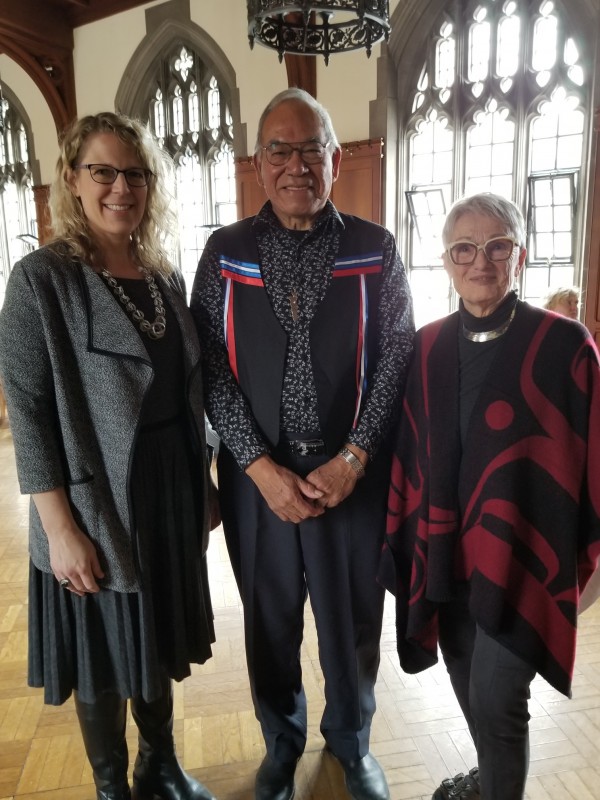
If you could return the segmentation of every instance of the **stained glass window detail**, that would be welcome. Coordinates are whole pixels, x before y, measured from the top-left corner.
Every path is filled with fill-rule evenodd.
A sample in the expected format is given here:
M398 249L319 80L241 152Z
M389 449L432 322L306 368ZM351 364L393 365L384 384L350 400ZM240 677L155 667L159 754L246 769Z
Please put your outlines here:
M511 78L517 73L519 65L520 37L520 18L515 14L517 2L510 2L505 5L505 16L501 17L498 23L496 55L496 74L503 79Z
M457 198L480 191L494 191L518 202L529 221L529 256L522 280L521 296L538 304L551 286L577 284L581 273L577 240L578 190L588 117L590 76L580 41L557 3L544 0L452 0L438 18L429 41L429 52L416 70L412 102L406 125L407 170L405 214L410 228L405 256L414 294L423 293L424 303L416 296L417 325L432 319L442 306L450 312L457 304L443 268L438 246L441 223L431 211L429 192L440 191L447 207Z
M454 83L456 74L455 69L455 40L452 34L452 25L448 23L443 25L440 31L440 39L438 43L435 62L436 66L436 86L442 90L449 89Z
M184 130L184 125L183 120L184 116L183 107L182 91L180 86L175 86L173 92L173 101L172 99L173 111L172 117L173 125L173 131L179 138Z
M476 111L473 115L473 125L467 131L467 149L465 187L467 195L482 191L493 191L508 197L512 196L515 124L510 118L510 111L506 106L498 107L497 101L492 98L486 104L485 109Z
M232 143L232 119L223 91L214 75L196 51L189 47L179 44L161 58L156 67L154 92L150 101L149 122L164 149L173 157L176 176L174 190L177 202L179 225L179 250L177 256L190 292L198 262L208 237L215 228L236 220L236 200L234 159Z
M0 308L3 302L6 284L12 265L37 245L37 225L35 205L32 187L33 183L29 158L28 134L24 123L15 107L0 93Z
M474 14L475 22L470 26L468 48L469 57L468 74L469 80L475 83L485 80L488 74L489 69L490 47L490 23L485 19L486 15L486 9L479 7Z

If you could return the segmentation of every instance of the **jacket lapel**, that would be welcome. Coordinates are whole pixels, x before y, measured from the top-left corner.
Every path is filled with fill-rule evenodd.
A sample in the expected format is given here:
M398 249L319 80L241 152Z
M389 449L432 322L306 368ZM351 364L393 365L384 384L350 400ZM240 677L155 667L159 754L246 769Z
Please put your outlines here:
M124 310L119 307L119 303L100 277L89 267L82 265L80 273L85 303L88 327L88 346L90 350L141 361L152 366L152 362L144 345L142 338L128 322L124 325ZM182 294L171 281L159 279L160 289L175 315L180 328L184 355L188 397L194 411L202 417L202 384L200 364L200 347L193 319Z
M141 339L129 322L124 325L124 310L119 307L119 303L100 277L89 267L82 265L80 272L85 303L88 327L88 345L91 350L141 360L151 365L151 361Z

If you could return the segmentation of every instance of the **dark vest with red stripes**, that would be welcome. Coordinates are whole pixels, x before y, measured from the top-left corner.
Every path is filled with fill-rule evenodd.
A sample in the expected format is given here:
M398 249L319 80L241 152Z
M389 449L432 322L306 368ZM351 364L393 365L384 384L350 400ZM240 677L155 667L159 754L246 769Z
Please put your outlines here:
M334 455L357 422L376 365L379 295L382 276L384 228L356 217L340 214L344 225L329 287L310 324L310 350L317 397L320 432L329 454ZM280 410L287 342L287 335L274 314L262 278L252 216L213 233L213 242L219 254L224 295L224 325L230 365L265 440L275 447L280 437Z

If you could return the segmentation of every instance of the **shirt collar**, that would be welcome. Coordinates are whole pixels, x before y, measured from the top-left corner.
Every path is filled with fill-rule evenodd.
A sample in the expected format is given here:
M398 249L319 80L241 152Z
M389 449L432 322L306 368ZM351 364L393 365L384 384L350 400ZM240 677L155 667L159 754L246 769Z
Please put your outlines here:
M338 225L343 229L345 225L339 213L329 198L324 207L316 219L309 233L320 232L328 224ZM267 201L254 218L253 222L253 226L265 226L282 230L286 230L281 224L272 208L271 201Z

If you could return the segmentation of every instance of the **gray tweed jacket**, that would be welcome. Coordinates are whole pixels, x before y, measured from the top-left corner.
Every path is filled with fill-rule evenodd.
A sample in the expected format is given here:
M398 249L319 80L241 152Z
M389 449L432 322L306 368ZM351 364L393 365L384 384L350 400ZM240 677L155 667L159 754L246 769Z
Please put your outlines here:
M88 265L68 263L46 247L33 252L13 266L0 316L0 375L6 396L16 455L20 488L23 493L38 493L65 486L76 520L96 544L106 576L101 585L117 591L129 592L138 590L129 497L129 473L142 403L153 376L152 364L140 336L131 324L124 324L123 312L100 278ZM183 337L188 411L200 453L206 453L199 341L185 301L181 277L174 275L170 281L159 280L161 289L178 319ZM33 502L30 509L30 556L38 569L50 572L48 542ZM204 502L204 530L199 532L205 549L208 539L208 502ZM205 468L203 492L206 500L208 475Z

